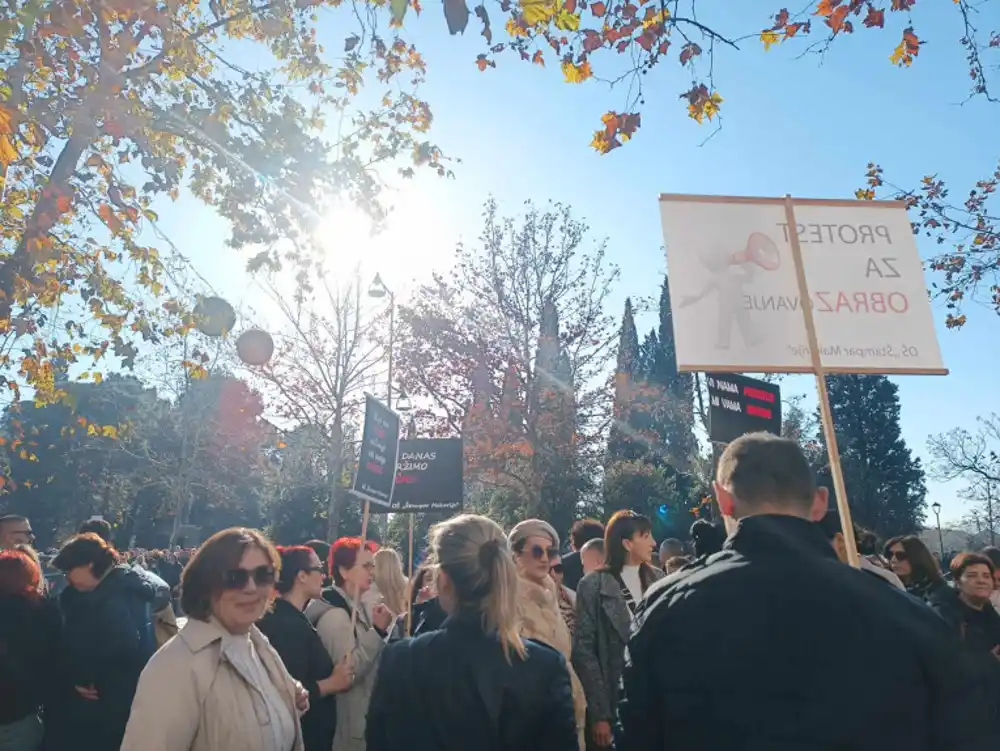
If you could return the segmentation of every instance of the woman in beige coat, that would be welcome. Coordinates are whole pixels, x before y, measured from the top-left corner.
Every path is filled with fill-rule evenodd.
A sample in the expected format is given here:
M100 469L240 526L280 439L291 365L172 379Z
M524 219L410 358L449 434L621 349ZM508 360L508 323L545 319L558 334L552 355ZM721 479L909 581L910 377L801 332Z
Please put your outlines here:
M332 751L364 751L367 713L376 675L377 665L394 617L384 603L374 604L370 618L365 607L360 606L352 628L352 612L355 602L361 602L365 592L371 587L374 567L371 543L362 544L359 538L340 538L330 549L330 569L334 585L324 591L321 599L311 601L304 612L316 628L320 638L335 664L346 658L351 669L349 689L337 694L337 724Z
M304 751L299 715L308 709L308 694L289 674L278 655L254 625L270 602L281 561L272 545L256 531L236 528L216 533L197 551L182 575L182 604L189 620L182 630L152 657L140 677L121 751Z
M549 572L549 562L559 556L559 538L553 527L543 520L530 519L517 524L508 535L508 541L513 552L519 578L517 606L521 636L541 642L563 654L570 674L576 723L581 751L585 750L586 704L583 688L570 663L572 645L570 631L559 609L557 588Z

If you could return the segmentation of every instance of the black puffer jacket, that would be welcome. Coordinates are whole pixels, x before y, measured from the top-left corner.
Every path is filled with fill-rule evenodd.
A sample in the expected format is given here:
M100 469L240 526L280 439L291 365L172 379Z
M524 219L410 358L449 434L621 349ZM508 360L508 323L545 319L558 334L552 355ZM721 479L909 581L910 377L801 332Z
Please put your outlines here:
M624 733L619 747L625 751L887 751L978 751L997 747L998 737L990 723L989 689L940 618L918 600L840 562L816 524L796 517L769 515L744 518L721 552L700 560L649 589L638 627L629 642L629 662L623 676L625 695L619 710Z
M558 652L536 642L528 642L528 658L506 660L498 638L483 633L480 615L472 613L449 618L439 630L391 644L384 650L368 713L367 732L367 751L564 751L579 751L569 675L564 658Z
M70 587L61 594L60 601L64 622L62 652L68 685L64 689L61 748L85 748L89 751L116 751L120 746L140 673L156 649L152 617L154 607L162 603L164 583L157 576L122 565L113 568L92 592L80 592ZM94 686L99 698L95 701L84 699L74 690L73 686Z

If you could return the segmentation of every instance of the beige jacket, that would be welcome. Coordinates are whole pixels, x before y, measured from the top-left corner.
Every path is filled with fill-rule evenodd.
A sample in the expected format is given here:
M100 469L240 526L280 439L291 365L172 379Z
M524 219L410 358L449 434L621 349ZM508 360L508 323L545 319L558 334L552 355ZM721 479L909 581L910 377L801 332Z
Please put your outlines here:
M581 751L585 749L586 709L586 701L583 688L570 662L572 646L572 638L558 606L556 585L554 581L546 578L544 587L523 577L518 580L518 602L517 611L520 622L520 633L522 637L542 642L563 654L567 662L567 668L570 674L575 715L579 736Z
M227 631L215 621L204 622L191 618L179 633L154 655L142 672L133 703L121 751L264 751L267 747L264 732L271 733L261 722L261 714L266 712L258 694L231 663L222 655L221 642ZM253 626L250 637L263 665L279 689L297 723L294 751L305 751L295 703L296 685L279 656L262 633Z
M376 677L378 661L385 644L384 640L373 627L364 605L362 596L362 605L358 612L356 631L352 630L350 613L321 600L311 600L304 613L315 626L322 642L336 665L346 654L351 653L355 677L351 689L337 695L337 724L332 751L364 751L366 747L365 738L367 712ZM347 593L335 587L350 606L351 600Z

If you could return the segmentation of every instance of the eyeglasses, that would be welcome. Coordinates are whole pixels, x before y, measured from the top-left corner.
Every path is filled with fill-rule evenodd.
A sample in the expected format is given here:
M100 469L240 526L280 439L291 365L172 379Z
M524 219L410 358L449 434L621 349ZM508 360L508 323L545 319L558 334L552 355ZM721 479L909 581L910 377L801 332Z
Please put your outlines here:
M548 548L544 548L539 545L533 545L530 551L532 556L535 560L540 560L547 558L550 560L559 555L558 550L552 547Z
M306 573L325 573L325 568L321 566L317 567L309 567L302 570Z
M908 560L908 556L906 552L902 551L890 550L887 554L887 559L892 560L904 561Z
M564 574L564 568L563 564L559 563L560 564L555 564L550 567L550 572L557 574Z
M238 568L225 572L223 579L223 588L231 590L244 590L252 577L256 586L261 587L273 585L276 577L275 569L267 564L251 569Z

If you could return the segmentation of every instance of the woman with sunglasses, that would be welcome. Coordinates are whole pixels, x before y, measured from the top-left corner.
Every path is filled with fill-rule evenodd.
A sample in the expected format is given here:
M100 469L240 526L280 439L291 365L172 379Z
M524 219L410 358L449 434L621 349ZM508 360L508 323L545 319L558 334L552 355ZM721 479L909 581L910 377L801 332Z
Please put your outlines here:
M312 600L322 596L325 567L312 548L304 546L278 548L281 560L280 572L276 587L279 594L272 606L257 625L277 651L291 675L303 684L310 696L310 709L301 717L305 751L330 751L336 727L337 711L335 695L347 689L351 682L351 669L345 657L336 667L313 626L304 614L305 607Z
M581 749L585 749L586 705L582 687L569 661L572 649L572 637L559 609L557 587L550 575L550 561L559 555L559 536L551 525L541 519L528 519L514 526L508 535L508 542L512 551L518 574L517 613L520 626L519 632L522 638L536 640L558 650L566 659L571 681L574 709Z
M903 583L908 592L928 602L946 593L950 588L945 581L938 563L924 543L917 536L898 536L888 540L884 547L884 553L892 570Z
M347 657L352 671L348 688L337 695L337 724L332 751L364 751L366 718L375 677L375 667L393 623L393 615L384 603L373 605L370 619L361 600L372 584L374 572L373 554L376 546L371 542L363 542L358 538L341 538L331 546L329 565L334 584L322 592L322 598L312 601L306 610L306 615L315 626L326 651L336 663ZM353 611L357 607L356 622Z
M277 652L255 625L273 599L275 582L280 569L280 557L272 545L256 530L233 528L213 534L194 554L181 576L182 605L189 619L181 631L150 660L139 681L121 751L305 751L299 716L309 709L309 695L289 673Z
M577 622L573 640L572 661L585 690L590 731L589 747L606 748L613 746L612 726L624 662L624 651L630 634L631 624L639 602L650 585L664 576L664 572L650 565L656 544L651 533L652 526L649 519L630 510L620 510L612 516L606 528L605 537L606 563L604 567L585 576L577 586Z

